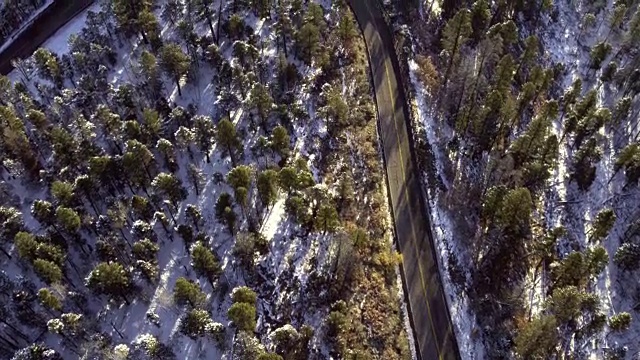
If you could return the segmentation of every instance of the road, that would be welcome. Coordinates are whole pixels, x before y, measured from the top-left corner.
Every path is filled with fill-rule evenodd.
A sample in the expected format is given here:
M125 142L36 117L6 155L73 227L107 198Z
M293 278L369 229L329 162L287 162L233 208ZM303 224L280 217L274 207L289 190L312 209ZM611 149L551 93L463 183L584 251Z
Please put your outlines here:
M411 141L409 137L408 108L404 91L398 80L401 74L393 43L391 32L385 21L377 0L348 0L364 35L373 80L378 111L380 135L382 140L387 179L397 244L403 258L401 270L403 277L405 292L408 296L409 312L415 338L418 356L423 360L438 359L461 359L453 330L447 303L445 299L424 199Z
M52 35L69 21L94 2L94 0L55 0L50 6L37 16L28 28L23 31L0 55L0 74L6 75L14 69L10 61L17 58L25 58L29 56Z

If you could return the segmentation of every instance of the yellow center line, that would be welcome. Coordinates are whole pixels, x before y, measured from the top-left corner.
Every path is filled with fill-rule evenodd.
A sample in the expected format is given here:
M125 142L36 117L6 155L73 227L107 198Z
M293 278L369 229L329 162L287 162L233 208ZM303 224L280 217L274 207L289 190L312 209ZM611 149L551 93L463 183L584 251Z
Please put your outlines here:
M437 338L427 293L427 288L425 283L425 279L419 256L419 252L416 240L416 235L413 218L412 210L409 207L409 217L413 236L412 240L418 261L418 268L421 280L422 288L429 316L429 321L433 335L434 341L436 347L438 358L442 360L442 357ZM391 101L392 114L391 116L394 124L398 147L398 151L400 159L400 163L402 172L402 178L405 185L404 197L408 207L410 203L409 200L405 168L398 128L395 116L395 102L392 89L387 62L385 62L385 69L389 94Z

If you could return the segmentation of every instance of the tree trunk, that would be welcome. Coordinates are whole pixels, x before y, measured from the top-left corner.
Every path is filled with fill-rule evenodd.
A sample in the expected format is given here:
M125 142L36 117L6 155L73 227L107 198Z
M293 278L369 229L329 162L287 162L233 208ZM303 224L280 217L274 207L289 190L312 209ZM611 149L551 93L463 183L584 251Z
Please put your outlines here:
M223 1L221 0L219 4L218 14L217 31L217 36L215 37L216 45L219 46L220 34L221 17L222 7L222 3Z
M121 294L120 295L123 300L124 300L127 305L131 305L131 302L130 301L124 293L123 293Z
M149 44L149 41L145 33L143 32L145 31L140 31L140 33L145 44Z
M179 95L180 97L182 96L180 83L178 82L180 81L179 78L176 78L176 83L178 90Z
M0 246L0 251L6 255L9 259L12 259L11 255L3 248L5 247Z
M212 21L210 14L208 14L207 19L208 25L210 29L211 33L211 34L213 38L216 43L218 42L217 39L216 34L215 34L213 26Z

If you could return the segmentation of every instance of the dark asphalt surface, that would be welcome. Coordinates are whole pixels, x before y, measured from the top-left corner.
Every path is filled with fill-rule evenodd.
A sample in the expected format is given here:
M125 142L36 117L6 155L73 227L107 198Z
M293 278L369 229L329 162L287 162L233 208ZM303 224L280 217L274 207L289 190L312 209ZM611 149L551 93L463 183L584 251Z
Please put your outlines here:
M377 0L348 0L364 35L372 73L378 110L380 135L382 139L389 193L392 205L392 210L398 247L403 257L402 269L405 291L408 296L411 321L415 336L418 355L422 360L439 359L458 360L460 356L443 290L436 260L433 241L417 168L415 164L412 146L409 136L408 109L405 95L401 85L397 80L400 76L400 68L395 54L391 32L385 21Z
M93 0L55 0L49 7L39 14L29 27L22 32L0 55L0 74L6 75L14 69L10 61L17 58L25 58L29 56L52 35L69 21L85 9L95 1Z

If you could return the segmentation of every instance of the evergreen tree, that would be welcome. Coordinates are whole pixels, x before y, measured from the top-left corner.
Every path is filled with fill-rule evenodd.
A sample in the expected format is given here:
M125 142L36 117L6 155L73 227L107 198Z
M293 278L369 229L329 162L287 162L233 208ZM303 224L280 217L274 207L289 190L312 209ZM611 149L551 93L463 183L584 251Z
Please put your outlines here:
M193 118L195 137L196 135L196 142L200 150L205 156L207 160L207 163L210 163L209 151L214 142L215 136L216 134L212 119L207 116L198 115Z
M129 275L122 265L118 263L109 263L101 262L92 270L87 279L87 287L100 294L104 294L112 298L122 298L127 304L131 304L128 296L131 286Z
M191 254L193 267L199 276L204 276L212 285L218 278L222 272L222 269L215 255L206 247L202 243L198 242L191 250Z
M136 259L145 261L152 262L156 261L156 257L159 250L160 249L158 245L150 240L145 238L145 239L138 241L132 245L132 253Z
M612 49L611 45L606 42L600 42L592 48L591 53L590 51L591 68L596 70L601 69L602 63L605 59L610 53Z
M255 291L248 287L244 286L240 286L233 289L231 296L233 303L247 303L253 306L256 306L257 299L257 295Z
M530 322L526 324L524 328L520 330L515 340L515 352L521 357L525 359L545 359L550 357L555 351L558 341L559 336L555 317L547 315L542 316L534 319Z
M441 40L443 49L448 53L448 62L443 81L443 87L446 89L452 71L459 64L460 58L460 50L469 39L469 37L472 33L470 10L466 9L460 9L447 23L443 31Z
M238 330L251 332L255 330L256 324L256 308L248 303L234 303L229 309L227 314L229 318L233 323L233 324Z
M50 261L42 259L34 259L33 264L34 270L40 279L41 279L48 284L57 283L61 281L63 275L62 271L58 265Z
M236 214L233 208L233 200L231 195L225 192L221 194L216 203L215 208L216 218L226 225L232 235L234 233L236 218Z
M74 233L78 231L80 227L81 223L80 217L77 212L70 208L62 207L62 206L57 208L55 214L57 222L63 227L63 229L70 233Z
M295 34L295 43L297 56L304 61L307 65L311 65L317 57L320 50L320 31L318 27L309 21L301 27Z
M201 211L196 206L192 204L188 204L186 207L185 212L187 218L193 223L196 228L197 231L199 231L199 226L203 219Z
M221 324L213 322L210 315L206 310L198 309L193 309L187 313L181 324L181 331L186 335L194 339L202 336L209 335L219 336L224 330L224 326Z
M248 199L247 197L251 184L252 170L249 166L241 165L234 168L228 173L227 177L227 181L234 190L235 194L235 198L238 203L243 206L245 205Z
M264 207L267 207L274 204L277 200L278 180L278 172L268 169L258 174L256 183L259 197Z
M266 126L268 118L272 110L273 104L273 100L267 88L261 84L257 83L251 91L250 100L259 117L264 131L266 132Z
M159 173L154 179L151 184L152 188L153 188L155 193L162 198L166 198L172 203L174 207L177 207L179 202L186 199L186 189L183 187L181 182L175 175L166 173Z
M315 222L315 228L322 231L324 235L328 232L335 232L340 224L339 220L339 216L334 206L330 204L322 204L318 210L316 215Z
M145 42L149 42L143 28L143 19L140 18L142 14L149 10L153 2L149 0L134 1L124 0L114 0L112 6L119 28L123 30L128 35L139 33L143 38Z
M180 0L169 0L164 4L162 8L161 17L165 22L169 22L174 26L178 20L181 16L183 11L183 5Z
M480 41L481 37L484 35L488 25L491 17L491 13L489 3L485 0L478 0L473 3L471 10L471 22L473 30L473 37L476 41Z
M276 126L272 131L270 144L272 149L277 153L285 160L289 154L290 150L290 138L288 133L286 129L282 126Z
M218 43L217 35L213 27L213 18L215 11L213 8L215 2L211 0L194 0L194 9L198 17L206 21L211 33L211 35L216 43Z
M199 308L204 305L206 300L206 296L197 284L183 277L179 277L176 282L174 289L174 297L175 301L179 304L189 304L190 307L195 308Z
M622 312L612 316L609 320L608 324L610 329L613 331L619 332L627 330L630 327L632 318L630 314L626 312Z
M174 80L178 89L179 96L182 96L180 82L181 77L187 74L190 66L190 59L182 50L178 44L167 44L160 49L160 56L162 65L168 76Z
M62 305L59 298L53 294L48 288L43 288L39 290L37 295L40 302L45 308L56 311L61 311Z
M623 270L635 270L640 268L640 245L632 243L626 242L621 245L617 250L614 256L614 263L618 266Z
M233 165L235 166L235 155L236 151L240 148L241 144L238 138L236 131L235 125L227 118L223 118L217 125L216 130L216 140L226 151L229 155L231 159Z
M612 209L602 209L596 216L596 218L592 226L591 237L589 238L593 241L599 241L605 239L611 229L615 223L616 219L616 215Z

